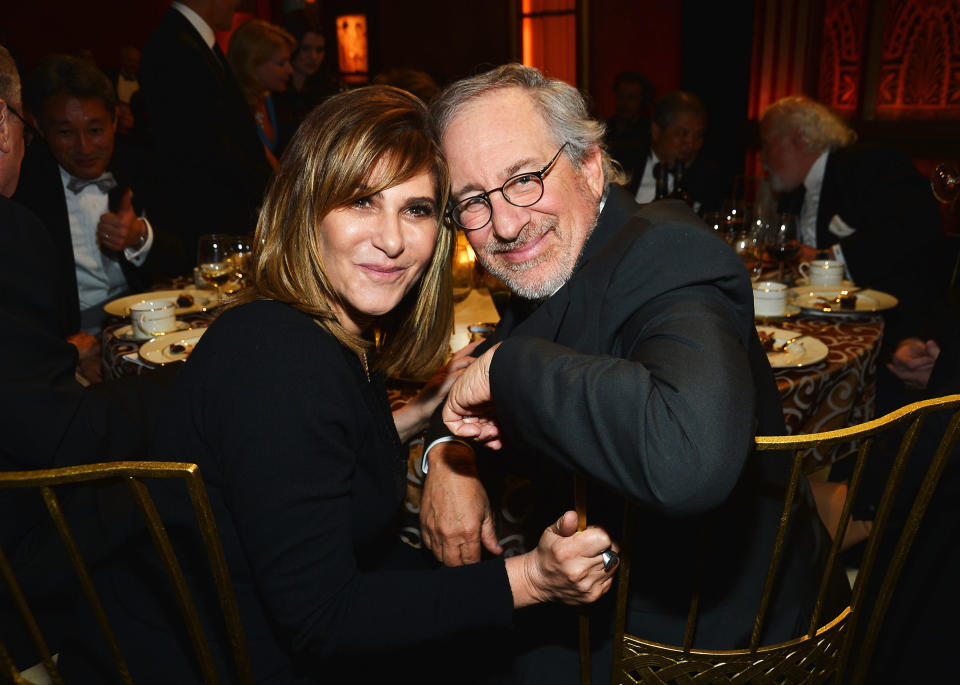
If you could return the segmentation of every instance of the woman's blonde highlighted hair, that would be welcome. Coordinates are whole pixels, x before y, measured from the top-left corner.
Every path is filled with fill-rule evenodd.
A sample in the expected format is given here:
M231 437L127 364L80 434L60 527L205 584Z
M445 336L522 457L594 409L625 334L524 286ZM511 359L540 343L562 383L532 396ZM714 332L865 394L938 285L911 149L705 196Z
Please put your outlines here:
M346 346L358 352L374 349L373 367L392 377L425 378L441 365L448 354L453 315L452 302L451 257L455 233L442 225L442 209L446 205L449 181L446 164L430 133L429 115L424 104L410 93L388 86L370 86L334 95L321 104L303 121L284 153L261 210L254 242L252 283L235 302L266 298L286 303L308 314ZM330 303L342 304L325 271L319 237L320 222L332 211L409 180L425 171L433 176L437 206L438 239L430 262L421 278L393 311L377 320L369 341L350 333L339 323Z
M297 48L297 43L293 36L283 28L258 19L252 19L237 27L231 37L226 56L242 88L245 98L249 104L254 104L263 93L262 87L254 74L256 69L272 59L278 50L283 47L288 48L292 54Z

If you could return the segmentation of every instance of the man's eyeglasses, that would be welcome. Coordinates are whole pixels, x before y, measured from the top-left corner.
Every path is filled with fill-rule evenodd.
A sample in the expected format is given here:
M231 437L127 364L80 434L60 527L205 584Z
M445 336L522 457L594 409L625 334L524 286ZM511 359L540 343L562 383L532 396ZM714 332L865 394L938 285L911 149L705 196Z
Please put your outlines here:
M543 179L551 169L569 142L565 142L546 166L539 171L522 173L511 177L501 186L464 199L454 204L447 214L457 226L466 230L476 230L484 227L491 221L493 212L490 195L499 191L507 202L518 207L527 207L536 204L542 197L544 190Z
M29 123L24 118L17 110L7 103L6 107L16 118L20 120L23 126L25 143L29 145L32 140L39 135L38 131Z

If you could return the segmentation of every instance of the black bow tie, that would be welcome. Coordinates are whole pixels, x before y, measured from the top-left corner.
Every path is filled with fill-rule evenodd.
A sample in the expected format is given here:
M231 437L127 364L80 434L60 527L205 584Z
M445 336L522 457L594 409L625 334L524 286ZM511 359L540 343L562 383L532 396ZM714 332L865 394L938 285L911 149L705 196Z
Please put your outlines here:
M79 194L83 189L90 185L97 185L101 192L107 193L118 185L112 174L108 172L96 178L92 179L80 179L72 177L66 187L75 194Z

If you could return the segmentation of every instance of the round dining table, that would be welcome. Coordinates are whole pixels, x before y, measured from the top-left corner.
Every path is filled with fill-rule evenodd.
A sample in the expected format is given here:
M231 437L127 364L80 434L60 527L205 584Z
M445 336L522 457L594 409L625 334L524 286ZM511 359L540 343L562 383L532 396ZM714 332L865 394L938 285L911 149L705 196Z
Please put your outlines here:
M876 402L877 366L884 327L882 315L874 313L860 315L835 315L801 314L789 319L757 322L815 338L827 346L827 355L822 361L800 367L774 369L788 434L804 434L832 430L874 419ZM805 457L805 470L810 473L827 466L842 455L811 450Z

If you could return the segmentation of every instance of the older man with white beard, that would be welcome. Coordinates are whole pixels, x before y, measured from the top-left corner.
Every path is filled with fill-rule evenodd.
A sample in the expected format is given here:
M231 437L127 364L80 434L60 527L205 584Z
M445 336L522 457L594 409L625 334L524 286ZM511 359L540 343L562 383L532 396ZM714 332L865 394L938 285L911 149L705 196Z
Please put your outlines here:
M934 311L945 280L934 268L942 233L939 211L928 181L905 154L893 148L855 143L857 136L832 110L804 96L788 96L777 101L762 112L760 123L762 164L769 174L771 189L780 194L779 210L799 214L800 260L807 261L822 253L845 263L848 277L857 284L891 293L900 300L900 306L886 317L885 345L889 347L899 339L922 328L930 313Z
M537 494L526 522L532 532L557 504L573 505L573 473L588 477L589 521L619 531L624 496L639 504L638 549L653 549L670 563L633 564L627 631L658 641L680 643L699 550L715 562L704 588L695 645L718 648L744 646L779 513L788 464L753 455L753 434L784 431L778 392L754 327L751 283L739 259L683 203L667 201L639 207L621 186L623 175L602 148L603 125L588 118L584 99L574 88L528 67L509 65L451 85L432 105L437 136L450 165L452 185L449 219L464 231L482 264L506 283L514 295L499 327L450 391L442 415L448 433L436 421L422 462L427 475L420 509L424 541L442 563L453 565L476 562L483 553L503 553L486 486L497 483L477 475L499 462L530 476ZM784 580L765 632L769 640L794 638L809 614L829 539L807 495L790 542ZM502 645L516 652L513 675L520 682L578 683L576 614L551 610L533 613ZM594 682L610 680L610 599L591 609L594 629ZM841 586L829 611L839 608L846 597Z

